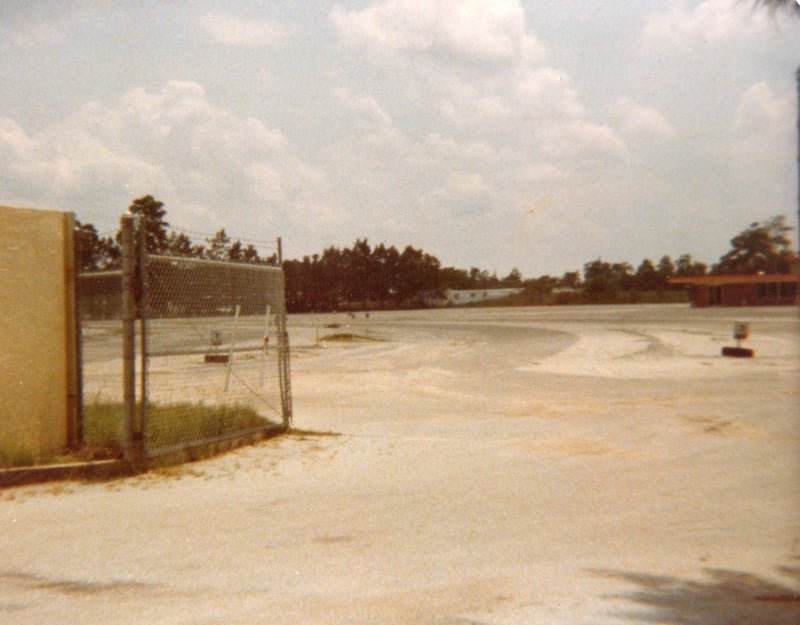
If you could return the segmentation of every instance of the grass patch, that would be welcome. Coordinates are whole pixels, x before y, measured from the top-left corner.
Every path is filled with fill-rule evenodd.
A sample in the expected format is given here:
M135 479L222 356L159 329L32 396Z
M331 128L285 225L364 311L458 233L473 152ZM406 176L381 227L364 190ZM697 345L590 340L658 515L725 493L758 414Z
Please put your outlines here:
M241 405L227 405L215 406L200 404L179 403L175 404L149 406L147 412L147 434L149 440L161 446L169 446L188 441L208 439L253 429L265 425L268 421L249 406Z
M83 435L85 443L101 448L120 449L122 430L121 431L124 415L124 406L120 403L97 403L83 406Z
M320 341L334 342L349 341L358 341L356 340L368 341L385 342L385 340L380 338L363 335L355 333L351 333L338 333L326 335L319 338Z
M253 429L264 425L269 421L248 406L236 404L232 405L216 405L194 404L186 402L173 404L153 404L147 406L146 420L147 437L151 444L159 446L171 446L187 442L219 437L229 434ZM124 417L124 408L122 404L114 403L102 403L84 406L84 439L86 444L102 449L115 450L119 454L121 447L121 430Z
M185 403L147 406L147 436L149 444L156 448L171 447L252 431L273 423L248 406L239 404L229 405L215 405ZM120 403L96 403L85 405L83 409L83 443L80 449L57 453L42 457L29 444L0 441L0 469L26 467L55 462L92 461L122 457L122 429L124 418L124 406Z
M338 437L342 434L330 430L326 431L318 431L290 428L287 433L288 435L298 437L301 441L309 437Z
M6 468L32 466L37 462L36 454L33 448L26 444L9 442L4 441L0 446L0 468Z

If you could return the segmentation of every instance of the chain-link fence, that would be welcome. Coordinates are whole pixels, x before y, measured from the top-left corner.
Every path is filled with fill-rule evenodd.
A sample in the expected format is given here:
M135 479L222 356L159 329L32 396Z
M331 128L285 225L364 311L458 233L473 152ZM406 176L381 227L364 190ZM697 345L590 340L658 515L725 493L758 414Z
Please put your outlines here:
M289 414L284 396L283 371L287 364L281 323L284 315L283 276L279 267L149 255L145 263L144 305L145 367L142 396L146 397L143 426L146 453L152 455L230 436L237 436L277 425L288 425Z
M81 356L81 435L83 443L104 453L120 453L131 459L154 456L291 426L291 400L288 341L285 324L284 277L279 264L233 262L148 254L136 250L132 219L122 218L123 261L121 270L81 273L78 280Z
M117 455L122 453L123 425L122 330L121 326L122 274L119 270L106 271L85 271L78 274L76 299L79 323L79 384L80 394L78 426L78 438L84 447L90 447L95 455Z

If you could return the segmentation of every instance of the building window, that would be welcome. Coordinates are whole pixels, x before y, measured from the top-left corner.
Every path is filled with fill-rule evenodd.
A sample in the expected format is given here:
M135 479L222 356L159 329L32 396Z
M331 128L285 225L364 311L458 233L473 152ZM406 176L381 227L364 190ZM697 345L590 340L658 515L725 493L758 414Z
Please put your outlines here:
M759 298L763 300L772 300L777 299L778 287L778 283L766 283L759 285Z
M796 296L796 292L797 284L793 282L785 282L780 284L780 295L781 299L789 299L793 300Z

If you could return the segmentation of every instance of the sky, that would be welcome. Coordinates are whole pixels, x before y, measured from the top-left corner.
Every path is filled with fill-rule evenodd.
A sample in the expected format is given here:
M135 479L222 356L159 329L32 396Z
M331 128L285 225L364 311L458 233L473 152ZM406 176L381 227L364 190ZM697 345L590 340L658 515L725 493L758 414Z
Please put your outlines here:
M503 277L516 267L526 278L577 271L594 259L632 264L685 254L712 264L730 248L730 239L756 221L783 214L796 229L798 200L796 71L800 63L800 19L755 8L746 0L612 0L569 3L558 0L322 0L224 1L1 0L0 5L0 205L68 210L103 233L112 233L133 199L149 194L164 203L171 226L209 235L224 227L232 239L282 241L284 258L302 258L330 247L349 248L358 238L403 248L410 244L437 257L444 266L483 269Z

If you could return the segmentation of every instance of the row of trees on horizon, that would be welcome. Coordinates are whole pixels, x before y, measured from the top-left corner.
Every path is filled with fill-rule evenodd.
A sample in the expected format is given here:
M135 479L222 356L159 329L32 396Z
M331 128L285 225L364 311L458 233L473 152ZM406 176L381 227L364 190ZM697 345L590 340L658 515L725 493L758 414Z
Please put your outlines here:
M666 301L664 294L683 291L683 287L670 284L672 278L722 274L787 273L794 254L788 234L791 230L783 216L776 216L764 222L755 222L731 240L731 248L711 267L685 253L675 261L667 254L655 262L645 258L636 268L628 262L609 262L599 259L585 263L582 271L565 272L561 277L547 276L525 279L516 267L504 278L474 266L468 270L443 266L435 256L409 245L401 251L384 243L371 247L367 239L357 239L351 248L328 247L321 253L295 260L283 260L286 282L286 301L290 313L347 309L404 308L426 306L440 299L447 289L461 290L503 288L522 289L509 303L532 305L558 303L601 303L623 301L640 301L643 293L660 294L656 301ZM186 257L277 265L277 253L265 253L252 244L231 239L223 228L200 243L185 233L169 228L163 203L148 195L133 201L128 212L143 217L147 250L152 253ZM78 238L81 268L85 271L113 269L120 264L120 235L101 237L93 225L78 222Z

